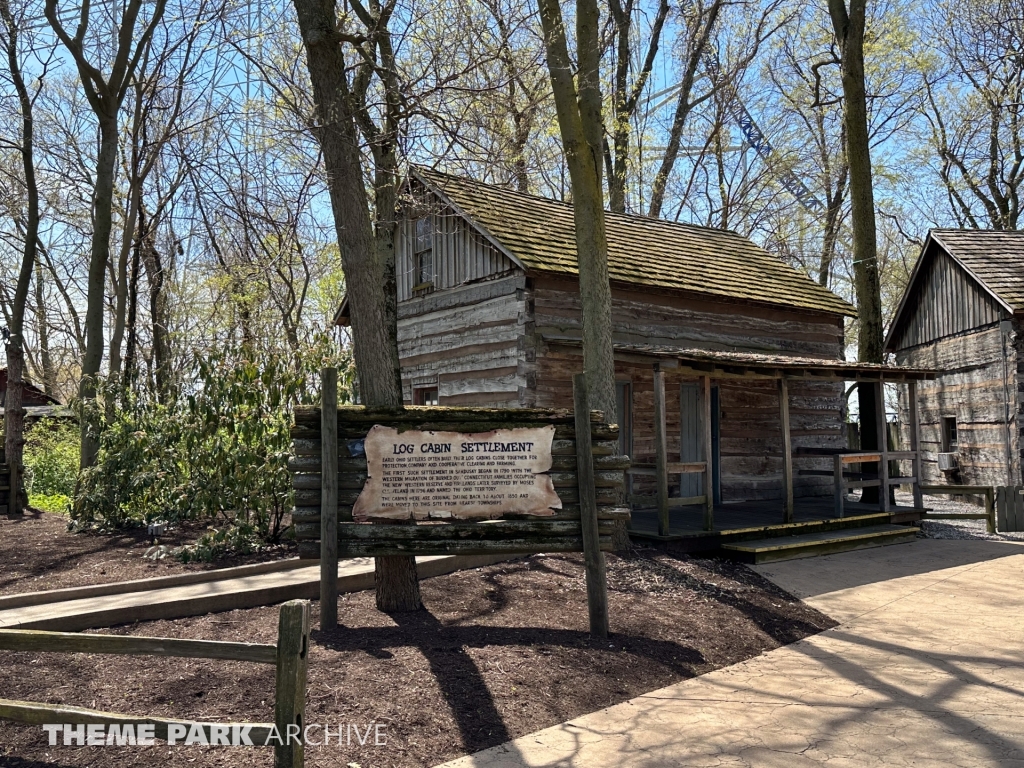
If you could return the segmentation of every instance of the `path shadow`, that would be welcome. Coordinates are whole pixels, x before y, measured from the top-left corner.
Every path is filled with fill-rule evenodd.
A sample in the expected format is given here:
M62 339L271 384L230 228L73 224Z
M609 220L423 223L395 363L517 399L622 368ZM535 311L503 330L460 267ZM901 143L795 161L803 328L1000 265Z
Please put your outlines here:
M511 736L481 671L466 649L516 646L545 648L560 647L611 651L609 640L615 645L615 651L654 659L681 677L693 677L697 667L708 663L700 652L673 642L616 634L606 640L593 638L588 632L537 627L499 627L483 625L451 625L443 623L428 610L390 614L396 626L380 627L342 627L330 632L312 631L312 639L326 649L341 652L361 651L378 658L391 658L389 649L408 647L417 649L423 654L460 731L465 749L471 753L509 741ZM494 600L500 604L508 598L498 595Z

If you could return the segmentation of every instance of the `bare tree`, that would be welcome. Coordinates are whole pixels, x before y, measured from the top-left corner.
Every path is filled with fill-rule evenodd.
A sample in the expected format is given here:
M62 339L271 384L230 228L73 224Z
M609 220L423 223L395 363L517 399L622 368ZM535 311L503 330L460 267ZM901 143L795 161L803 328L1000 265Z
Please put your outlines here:
M31 279L36 265L40 218L39 189L35 173L33 108L35 95L28 89L23 72L20 32L24 19L15 17L8 0L0 0L0 20L4 24L0 34L0 45L6 55L6 75L16 91L21 124L20 141L16 143L16 150L21 159L23 188L26 201L24 224L20 227L23 244L19 271L8 324L4 331L8 378L4 404L6 461L13 471L8 512L13 514L21 511L19 478L21 474L24 439L23 387L25 362L25 318Z
M980 2L957 1L941 6L936 25L938 46L945 56L946 67L926 78L925 114L931 127L931 138L939 164L938 171L952 216L961 226L974 228L1017 229L1020 222L1022 188L1024 184L1024 21L1018 5L1004 0L984 0Z
M662 33L670 8L669 0L659 0L655 16L647 36L647 50L642 63L634 79L630 83L630 72L633 56L633 17L636 10L634 0L609 0L609 7L614 24L615 59L611 93L612 113L611 146L605 141L605 162L607 167L610 210L622 213L626 212L626 196L628 167L631 161L630 140L631 124L641 103L641 98L647 86L658 52Z
M104 298L107 268L110 260L110 245L119 132L118 117L141 58L165 10L167 0L154 0L147 20L140 20L144 0L127 0L117 24L116 40L108 75L101 72L102 65L90 60L87 48L91 4L83 2L74 36L68 32L59 18L57 0L46 0L45 15L58 38L71 55L77 68L82 88L97 120L99 137L99 150L95 166L92 208L93 222L85 323L86 347L83 358L79 394L82 405L82 436L81 467L90 467L95 463L98 450L99 411L96 406L97 385L104 348ZM136 32L141 23L141 33L136 41ZM101 58L104 51L94 51Z

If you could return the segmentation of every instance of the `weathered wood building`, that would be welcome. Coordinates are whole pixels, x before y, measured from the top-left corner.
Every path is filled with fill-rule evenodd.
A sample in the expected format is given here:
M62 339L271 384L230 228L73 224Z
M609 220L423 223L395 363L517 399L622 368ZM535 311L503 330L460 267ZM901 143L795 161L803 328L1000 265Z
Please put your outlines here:
M842 361L844 320L855 313L850 304L735 232L608 212L606 217L612 297L621 452L632 456L633 495L641 507L666 475L670 478L674 516L670 525L663 501L668 491L658 488L659 528L716 529L714 509L747 503L773 523L794 521L794 499L818 499L817 521L844 514L833 482L836 455L845 451L843 380L881 381L882 369ZM555 408L572 406L572 375L582 369L581 317L572 206L423 169L412 169L396 246L400 356L407 404ZM853 479L848 463L838 474L859 487L888 480Z
M1024 427L1024 360L1021 355L1024 327L1024 232L936 229L929 232L888 334L886 345L899 364L932 368L939 372L933 381L923 383L919 392L924 479L929 484L958 483L973 485L1021 485L1021 438Z
M54 398L49 396L45 392L28 381L24 381L22 398L23 406L28 407L40 407L61 404ZM8 374L6 368L0 368L0 409L4 408L6 395Z

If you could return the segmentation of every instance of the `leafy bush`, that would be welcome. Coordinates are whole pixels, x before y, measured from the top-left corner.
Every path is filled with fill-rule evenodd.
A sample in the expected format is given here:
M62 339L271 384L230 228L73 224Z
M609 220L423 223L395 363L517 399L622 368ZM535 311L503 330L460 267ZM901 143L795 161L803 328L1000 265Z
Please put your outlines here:
M69 419L45 418L27 428L25 436L24 461L26 472L25 483L31 505L42 508L34 499L58 496L69 497L73 495L79 467L80 453L80 437L77 423Z
M287 462L290 451L291 411L296 404L317 402L318 369L324 364L323 346L302 358L243 350L193 359L187 391L162 404L146 395L125 396L101 434L98 464L83 473L71 516L78 526L108 528L141 525L159 518L173 523L188 520L209 521L214 529L182 553L185 559L210 559L228 551L247 553L280 541L285 532L284 519L294 503ZM351 368L347 357L342 367Z
M30 495L29 500L30 506L45 512L60 514L65 514L69 512L71 507L71 497L63 494L53 494L51 495Z

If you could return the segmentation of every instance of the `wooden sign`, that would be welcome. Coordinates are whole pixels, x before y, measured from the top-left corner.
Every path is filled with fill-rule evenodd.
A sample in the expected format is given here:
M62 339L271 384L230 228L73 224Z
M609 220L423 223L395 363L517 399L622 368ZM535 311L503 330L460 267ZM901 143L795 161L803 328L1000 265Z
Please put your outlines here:
M368 519L489 518L509 514L552 515L562 504L547 473L551 469L554 426L504 429L480 433L467 433L436 431L403 431L379 425L372 426L365 440L368 478L353 508L353 519L360 522Z

